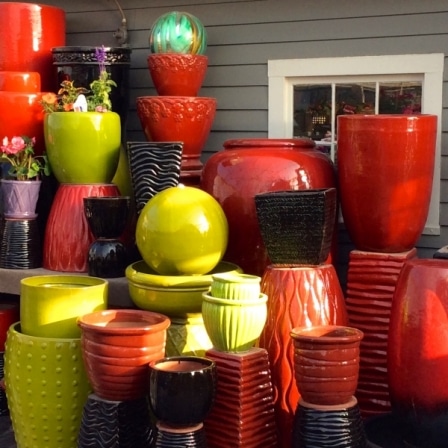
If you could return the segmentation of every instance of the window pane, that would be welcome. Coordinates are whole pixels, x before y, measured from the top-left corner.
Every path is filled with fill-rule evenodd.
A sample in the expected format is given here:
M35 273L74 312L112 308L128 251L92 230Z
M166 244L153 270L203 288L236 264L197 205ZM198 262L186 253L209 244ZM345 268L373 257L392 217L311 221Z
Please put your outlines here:
M379 83L379 114L414 114L421 113L421 106L422 86L421 82L399 82L395 83Z

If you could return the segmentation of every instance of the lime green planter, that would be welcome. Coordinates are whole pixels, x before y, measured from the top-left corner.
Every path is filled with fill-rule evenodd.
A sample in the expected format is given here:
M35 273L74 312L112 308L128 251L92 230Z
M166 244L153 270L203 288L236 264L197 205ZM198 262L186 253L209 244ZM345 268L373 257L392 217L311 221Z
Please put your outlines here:
M121 132L120 116L113 112L100 113L96 112L54 112L45 116L44 125L45 143L47 153L52 170L57 180L61 183L83 184L102 183L111 183L117 170L120 154Z
M256 299L259 297L261 290L261 277L243 273L232 272L228 273L218 273L212 275L212 281L210 291L210 295L214 297L219 298L239 300L243 299L244 300Z
M4 373L6 392L11 419L16 441L18 447L76 448L84 405L91 391L84 366L80 339L43 338L26 335L21 332L20 323L16 323L8 329L4 358Z

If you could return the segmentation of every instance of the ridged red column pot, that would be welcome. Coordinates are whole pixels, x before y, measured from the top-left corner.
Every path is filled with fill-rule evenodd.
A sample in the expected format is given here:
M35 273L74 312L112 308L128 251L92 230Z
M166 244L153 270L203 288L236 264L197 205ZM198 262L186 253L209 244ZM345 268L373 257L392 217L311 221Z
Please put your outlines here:
M259 229L254 197L258 194L273 191L337 187L334 166L328 156L316 149L313 141L308 139L273 139L251 138L224 141L224 150L213 154L206 162L203 168L200 187L218 200L227 216L229 227L229 243L224 259L236 263L247 273L262 276L265 269L270 263Z
M338 167L340 200L344 222L350 237L358 250L393 253L406 252L414 247L424 228L428 213L432 189L437 125L437 117L433 115L345 115L338 117Z
M413 259L405 263L400 273L395 290L391 311L387 358L390 396L392 411L398 421L405 440L413 446L420 447L442 448L447 446L448 434L448 389L447 385L448 371L448 266L447 260Z

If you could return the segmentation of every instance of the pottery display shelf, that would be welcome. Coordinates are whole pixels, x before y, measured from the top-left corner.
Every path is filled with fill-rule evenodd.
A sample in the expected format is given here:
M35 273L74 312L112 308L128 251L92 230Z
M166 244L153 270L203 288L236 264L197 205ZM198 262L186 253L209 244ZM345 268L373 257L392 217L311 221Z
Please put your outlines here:
M0 293L20 296L20 281L24 278L32 276L63 274L58 272L41 268L35 269L25 269L21 270L11 269L0 269ZM108 307L111 308L136 308L129 295L128 282L125 277L107 279L109 283ZM88 275L86 274L78 273L75 275Z

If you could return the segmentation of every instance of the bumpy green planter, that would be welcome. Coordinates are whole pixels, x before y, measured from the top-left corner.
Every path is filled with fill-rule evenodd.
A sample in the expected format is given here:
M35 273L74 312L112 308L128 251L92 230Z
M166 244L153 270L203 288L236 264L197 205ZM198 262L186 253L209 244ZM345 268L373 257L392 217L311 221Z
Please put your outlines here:
M91 390L84 367L80 339L43 338L25 335L21 332L20 323L15 323L8 331L4 358L5 360L4 368L6 391L13 429L18 447L76 448L82 415L83 407Z
M213 345L214 349L224 352L236 353L248 351L255 345L264 327L267 317L267 296L261 292L256 299L243 300L225 299L214 297L207 293L203 293L202 311L205 328Z
M120 116L114 112L101 113L97 112L54 112L45 116L44 125L45 143L47 153L52 170L57 180L61 183L89 184L96 183L111 183L117 170L120 154L121 132Z

